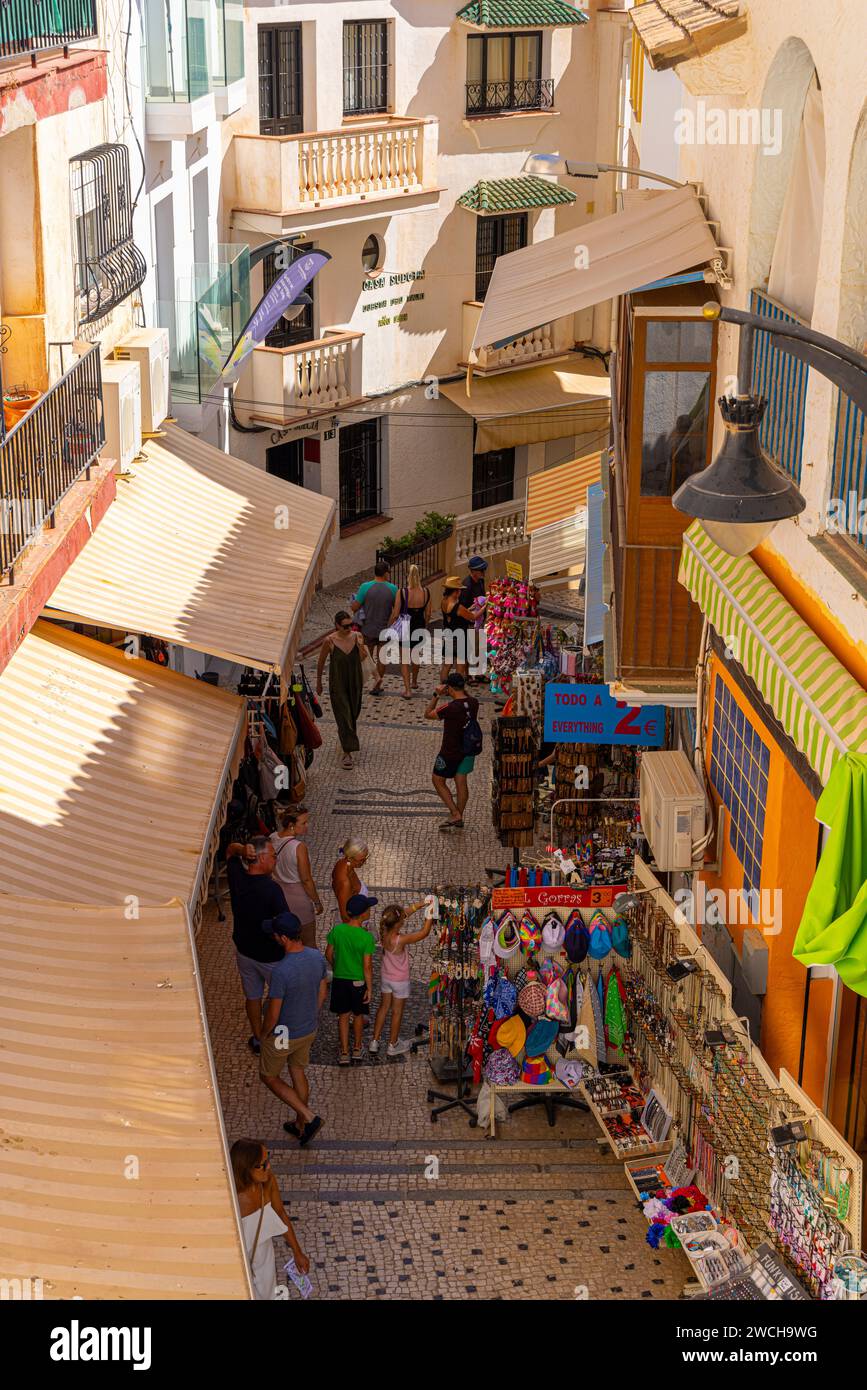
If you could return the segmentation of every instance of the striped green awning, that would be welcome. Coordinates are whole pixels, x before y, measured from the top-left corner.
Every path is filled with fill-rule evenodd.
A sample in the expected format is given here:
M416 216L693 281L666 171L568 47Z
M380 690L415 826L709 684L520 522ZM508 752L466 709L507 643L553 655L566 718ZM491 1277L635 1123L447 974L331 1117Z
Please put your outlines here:
M570 190L537 175L526 174L497 180L481 180L457 200L457 204L476 213L500 213L568 204L575 202L576 195Z
M471 0L455 16L469 26L488 29L519 28L529 25L537 27L555 27L577 25L588 22L588 14L561 0Z
M823 784L827 784L834 762L844 752L867 752L867 694L749 556L731 558L712 541L699 522L694 522L684 535L679 578L754 683L796 747L803 753Z

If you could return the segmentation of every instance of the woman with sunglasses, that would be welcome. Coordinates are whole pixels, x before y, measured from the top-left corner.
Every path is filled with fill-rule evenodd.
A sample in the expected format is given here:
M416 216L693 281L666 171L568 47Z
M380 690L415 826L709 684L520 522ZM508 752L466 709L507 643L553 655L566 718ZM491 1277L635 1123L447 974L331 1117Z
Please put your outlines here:
M258 1141L239 1139L232 1145L230 1156L240 1212L243 1237L252 1272L256 1300L274 1300L277 1296L276 1263L272 1241L275 1236L283 1236L290 1248L298 1271L302 1274L309 1272L309 1260L302 1250L281 1199L277 1183L271 1170L268 1150Z
M334 630L325 637L322 643L317 664L317 694L321 696L323 691L322 679L325 663L330 657L329 672L329 695L343 754L343 768L353 767L352 754L361 748L357 733L357 720L361 710L364 680L362 661L368 654L362 634L353 629L351 614L341 610L335 615Z

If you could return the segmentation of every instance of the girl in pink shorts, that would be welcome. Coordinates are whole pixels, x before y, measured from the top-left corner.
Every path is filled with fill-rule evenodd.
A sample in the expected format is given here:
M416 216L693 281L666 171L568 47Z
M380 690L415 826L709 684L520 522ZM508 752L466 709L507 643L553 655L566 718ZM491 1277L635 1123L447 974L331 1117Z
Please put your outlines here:
M405 933L401 930L404 922L426 905L423 899L405 910L396 905L387 906L382 912L380 923L382 950L381 983L381 998L375 1018L372 1039L369 1045L369 1053L376 1054L380 1048L380 1036L384 1028L387 1016L391 1009L390 1041L386 1052L389 1057L401 1055L409 1050L411 1042L399 1039L400 1027L405 1004L410 994L410 958L408 946L425 939L432 931L433 917L426 921L420 930Z

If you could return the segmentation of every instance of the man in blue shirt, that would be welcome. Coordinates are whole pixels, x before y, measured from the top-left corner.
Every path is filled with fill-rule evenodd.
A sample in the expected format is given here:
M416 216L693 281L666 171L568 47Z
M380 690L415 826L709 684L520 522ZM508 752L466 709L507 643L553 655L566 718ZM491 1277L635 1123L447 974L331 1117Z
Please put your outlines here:
M305 1069L309 1063L311 1047L317 1032L320 1011L327 994L326 967L322 954L317 950L305 947L301 939L301 925L297 915L287 911L262 923L262 929L284 952L283 959L273 966L264 1018L260 1058L260 1077L268 1088L296 1112L296 1122L284 1122L284 1130L306 1145L321 1128L323 1121L308 1106L310 1088ZM292 1085L287 1084L280 1076L284 1064L288 1065Z

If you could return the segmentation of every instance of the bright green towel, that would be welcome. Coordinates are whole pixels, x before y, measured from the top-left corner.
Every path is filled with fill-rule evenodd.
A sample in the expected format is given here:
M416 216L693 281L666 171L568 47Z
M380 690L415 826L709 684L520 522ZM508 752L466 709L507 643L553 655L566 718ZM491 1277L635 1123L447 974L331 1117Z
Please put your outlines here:
M793 949L793 956L805 965L834 964L844 984L857 993L867 996L867 755L848 753L837 761L816 808L816 819L828 827L830 831L807 898Z

